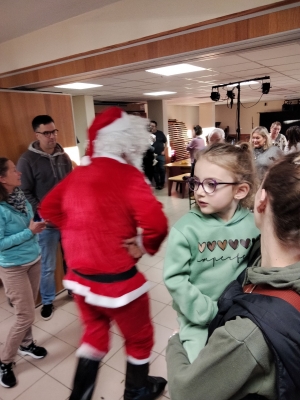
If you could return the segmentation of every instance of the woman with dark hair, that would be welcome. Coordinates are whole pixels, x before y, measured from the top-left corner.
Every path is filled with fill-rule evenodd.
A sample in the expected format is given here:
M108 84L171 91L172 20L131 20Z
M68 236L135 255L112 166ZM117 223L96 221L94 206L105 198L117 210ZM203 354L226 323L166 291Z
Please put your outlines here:
M286 132L286 136L288 141L288 143L284 150L286 154L289 153L296 152L300 151L300 127L298 126L293 126L289 128L288 128Z
M21 173L17 171L12 161L2 157L0 161L0 277L3 283L6 295L15 309L16 320L11 328L1 354L0 369L0 384L4 387L9 388L16 385L16 379L12 369L15 357L18 353L23 356L28 355L36 359L45 357L47 353L45 348L37 346L33 340L31 327L35 317L35 301L38 294L40 277L40 250L36 236L45 228L45 222L34 222L32 208L19 187L21 183Z
M195 175L194 174L195 158L197 152L205 147L205 143L203 139L200 137L202 134L202 130L201 126L198 125L194 126L193 131L194 131L193 138L189 143L186 148L186 149L190 154L192 168L191 166L191 176Z
M298 400L300 391L300 258L300 152L287 155L270 167L255 197L254 215L256 224L261 232L261 256L255 257L245 274L243 285L238 281L234 281L225 289L218 302L218 314L210 325L208 342L198 355L191 365L177 333L172 336L167 347L167 357L169 389L172 400L188 399L193 400L203 399L208 400L266 399L273 400Z

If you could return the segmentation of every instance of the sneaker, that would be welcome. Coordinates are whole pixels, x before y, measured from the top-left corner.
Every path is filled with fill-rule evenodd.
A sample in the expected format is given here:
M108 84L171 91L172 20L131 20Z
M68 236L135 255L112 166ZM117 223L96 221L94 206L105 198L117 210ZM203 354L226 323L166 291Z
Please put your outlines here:
M23 346L19 346L18 353L23 356L28 355L36 359L44 358L47 354L47 350L46 349L42 347L36 346L35 342L32 342L29 346L25 347Z
M15 386L16 384L16 378L12 369L12 368L15 363L12 363L12 362L8 364L0 363L0 383L3 387L10 388Z
M41 315L44 320L48 320L52 318L54 312L54 308L53 304L46 304L48 305L43 305L41 311Z

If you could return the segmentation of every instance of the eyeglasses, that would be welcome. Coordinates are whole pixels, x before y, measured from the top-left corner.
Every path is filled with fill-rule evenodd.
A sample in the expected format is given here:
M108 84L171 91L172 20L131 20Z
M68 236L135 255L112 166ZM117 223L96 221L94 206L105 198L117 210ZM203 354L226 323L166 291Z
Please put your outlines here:
M45 137L49 138L51 135L52 134L55 136L57 136L58 131L59 133L58 129L54 129L53 131L48 131L40 132L36 131L36 133L43 134Z
M214 193L218 185L228 184L231 185L235 185L241 183L239 182L218 182L213 179L209 178L205 179L201 182L193 177L192 177L187 180L189 185L190 190L196 192L199 188L201 185L205 193L210 194Z

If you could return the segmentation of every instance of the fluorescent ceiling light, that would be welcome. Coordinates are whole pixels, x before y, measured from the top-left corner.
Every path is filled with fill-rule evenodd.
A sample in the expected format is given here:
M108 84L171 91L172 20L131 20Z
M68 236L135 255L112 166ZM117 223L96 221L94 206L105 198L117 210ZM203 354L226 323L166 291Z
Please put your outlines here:
M289 124L299 122L300 120L299 119L297 120L288 120L282 122L285 124Z
M100 87L104 85L92 84L76 82L74 83L68 84L56 86L54 86L58 88L75 89L81 90L84 89L88 89L96 87Z
M258 84L261 82L255 81L249 81L245 82L241 82L240 85L240 86L249 85ZM235 87L239 84L233 84L231 85L227 85L227 87Z
M159 91L161 92L144 93L144 95L156 96L160 96L165 95L178 93L176 92L164 91Z
M198 67L190 64L178 64L176 65L175 65L146 70L146 72L149 72L161 75L169 76L174 75L204 70L207 68Z

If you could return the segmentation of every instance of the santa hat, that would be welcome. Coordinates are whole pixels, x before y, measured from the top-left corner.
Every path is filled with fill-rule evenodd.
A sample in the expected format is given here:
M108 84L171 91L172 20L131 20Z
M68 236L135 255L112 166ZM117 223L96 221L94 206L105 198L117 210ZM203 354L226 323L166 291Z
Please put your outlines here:
M88 130L88 136L89 144L87 149L86 154L81 160L81 165L89 165L94 154L94 145L99 135L104 134L108 134L125 130L129 129L130 125L130 121L129 117L126 112L121 109L117 107L111 107L98 114L97 114L92 124Z

